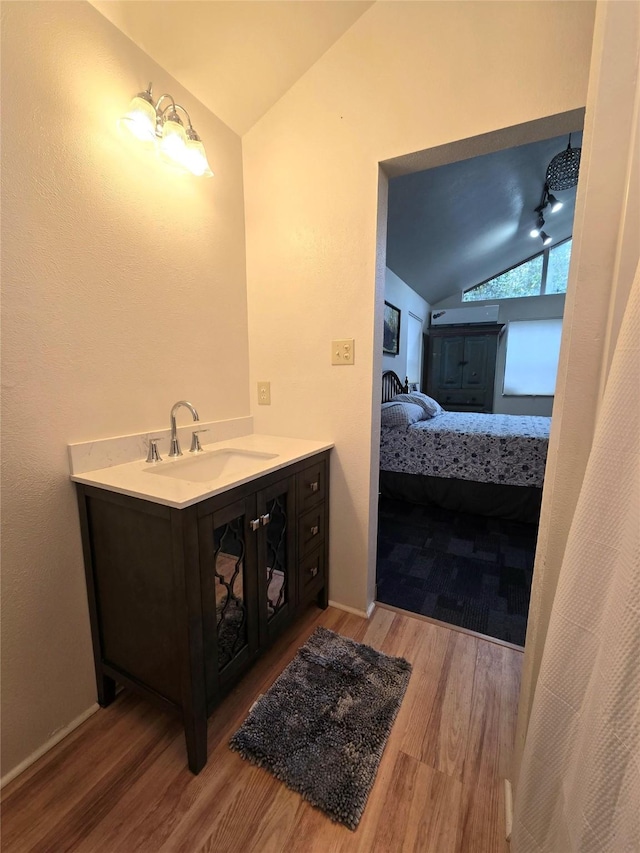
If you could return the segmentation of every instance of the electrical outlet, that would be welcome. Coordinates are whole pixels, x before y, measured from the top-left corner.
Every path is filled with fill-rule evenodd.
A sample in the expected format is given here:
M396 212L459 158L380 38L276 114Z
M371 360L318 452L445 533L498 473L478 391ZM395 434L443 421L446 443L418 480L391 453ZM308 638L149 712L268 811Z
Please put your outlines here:
M257 383L258 393L258 405L270 405L271 401L270 394L270 382L266 381L260 381Z
M354 347L355 342L354 339L344 339L340 340L335 340L331 342L331 365L350 365L354 363L355 352Z

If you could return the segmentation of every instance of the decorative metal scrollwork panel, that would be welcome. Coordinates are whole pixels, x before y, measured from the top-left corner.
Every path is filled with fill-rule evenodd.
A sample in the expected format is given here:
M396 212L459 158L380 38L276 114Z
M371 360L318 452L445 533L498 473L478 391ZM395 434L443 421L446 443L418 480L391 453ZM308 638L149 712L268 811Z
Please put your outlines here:
M286 494L282 494L267 502L267 509L270 519L266 532L267 566L267 582L266 586L267 604L267 617L270 621L286 604L288 599L287 556L287 531Z
M243 518L239 517L214 530L214 564L216 603L216 616L218 651L218 666L221 671L247 644L247 612L244 588L244 563L245 551Z

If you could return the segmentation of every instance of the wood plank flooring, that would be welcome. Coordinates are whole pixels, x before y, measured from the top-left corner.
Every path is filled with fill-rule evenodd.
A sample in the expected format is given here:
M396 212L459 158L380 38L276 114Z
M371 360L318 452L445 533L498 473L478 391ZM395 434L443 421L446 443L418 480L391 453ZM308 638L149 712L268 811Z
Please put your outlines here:
M210 718L208 730L209 762L197 778L187 770L183 732L177 720L125 691L110 708L97 713L2 791L2 850L6 853L79 851L83 853L279 853L397 853L508 853L504 823L504 777L510 765L522 652L380 607L369 621L331 608L325 611L313 608L264 656ZM414 666L409 686L388 742L364 815L356 833L334 823L264 771L249 764L227 748L228 739L241 723L255 698L266 690L318 624L395 655L406 657Z

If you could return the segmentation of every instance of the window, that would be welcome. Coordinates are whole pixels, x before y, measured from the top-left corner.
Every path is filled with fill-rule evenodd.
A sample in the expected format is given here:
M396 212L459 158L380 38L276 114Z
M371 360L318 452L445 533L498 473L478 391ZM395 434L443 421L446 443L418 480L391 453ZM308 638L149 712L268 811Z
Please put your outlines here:
M548 320L512 321L508 325L505 372L504 376L503 395L524 396L554 396L562 327L562 319L550 319Z
M567 240L552 249L549 253L546 281L545 293L565 293L567 288L567 282L571 252L571 240Z
M550 249L546 249L537 255L482 283L478 284L464 292L462 298L463 302L533 296L566 292L572 240L570 238Z

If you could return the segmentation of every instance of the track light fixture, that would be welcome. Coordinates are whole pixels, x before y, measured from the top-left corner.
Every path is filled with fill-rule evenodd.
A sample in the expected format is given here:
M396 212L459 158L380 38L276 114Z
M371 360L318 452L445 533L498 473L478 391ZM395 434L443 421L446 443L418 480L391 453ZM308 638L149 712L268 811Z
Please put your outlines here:
M537 219L535 227L531 229L530 234L531 238L543 237L543 242L545 246L553 240L547 234L542 229L545 223L543 213L550 205L550 212L554 213L561 209L563 205L556 197L550 194L548 185L544 183L541 199L539 205L533 210L537 215Z
M530 231L530 236L534 238L541 237L544 247L552 243L552 237L542 230L545 223L543 213L548 207L551 214L556 213L563 207L563 203L552 194L549 189L559 191L572 188L578 183L581 149L572 149L571 144L571 133L566 151L561 152L552 159L547 169L540 202L533 212L537 215L536 225Z
M545 220L540 212L537 219L536 225L530 232L530 236L534 238L540 236L540 233L545 223Z
M563 207L563 203L559 201L556 197L549 192L547 186L547 201L551 206L551 212L554 213L558 211Z
M175 102L171 94L162 94L154 105L151 82L146 90L136 95L130 103L128 111L120 120L119 124L143 142L155 144L162 156L173 164L179 166L182 170L198 176L212 177L213 173L208 163L205 150L200 138L193 127L187 110ZM185 114L188 123L186 130L177 110ZM164 101L168 101L164 107L161 106Z

